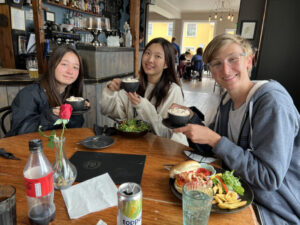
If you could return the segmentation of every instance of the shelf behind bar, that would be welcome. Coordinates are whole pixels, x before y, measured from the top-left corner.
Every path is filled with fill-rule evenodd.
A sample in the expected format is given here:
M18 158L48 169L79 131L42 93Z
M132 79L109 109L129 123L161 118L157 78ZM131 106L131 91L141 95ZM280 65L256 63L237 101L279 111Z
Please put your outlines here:
M59 7L75 11L85 14L91 15L97 17L103 17L102 15L96 14L92 12L89 12L79 9L64 5L60 2L61 3L57 3L52 1L44 1L44 3L45 3Z

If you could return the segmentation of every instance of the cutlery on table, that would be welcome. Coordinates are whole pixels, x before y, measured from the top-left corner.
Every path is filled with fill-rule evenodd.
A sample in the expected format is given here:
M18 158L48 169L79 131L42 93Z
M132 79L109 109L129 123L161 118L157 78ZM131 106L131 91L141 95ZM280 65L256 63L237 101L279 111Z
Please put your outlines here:
M201 155L188 150L184 150L184 152L188 158L189 158L200 163L211 163L215 161L217 159L213 157L206 157Z
M171 168L175 165L173 164L166 164L162 165L165 166L163 167L169 171L171 170Z
M20 160L20 159L16 157L11 153L8 152L3 149L5 148L0 148L0 156L3 156L4 158L16 160Z

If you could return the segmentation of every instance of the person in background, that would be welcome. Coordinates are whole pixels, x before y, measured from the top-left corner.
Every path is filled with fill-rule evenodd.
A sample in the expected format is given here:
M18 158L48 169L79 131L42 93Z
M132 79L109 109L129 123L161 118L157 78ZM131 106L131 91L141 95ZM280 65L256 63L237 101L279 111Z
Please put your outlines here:
M61 125L53 125L58 118L59 108L69 96L82 97L83 89L83 79L84 75L81 57L75 49L67 46L59 46L51 55L48 64L48 68L45 75L41 79L39 83L35 83L27 86L18 93L11 106L12 110L11 128L6 136L11 136L33 132L37 132L40 125L42 126L42 130L49 130L61 128ZM82 127L84 120L82 115L72 115L68 124L67 123L67 128L71 128ZM89 106L88 102L85 104Z
M176 54L175 63L178 64L179 62L179 58L180 54L181 54L179 45L175 42L176 40L176 38L174 37L172 37L172 41L171 42L174 47L176 50Z
M187 138L182 134L178 133L174 134L171 129L167 128L162 124L162 120L167 117L167 112L172 103L183 104L183 93L174 68L174 49L170 42L162 38L154 38L146 46L142 55L141 65L139 78L140 84L138 91L134 93L128 93L121 89L121 79L116 78L109 82L102 92L102 97L100 102L102 114L107 115L116 119L130 119L135 117L135 110L137 114L136 118L147 122L151 125L153 130L156 135L168 138L181 143L187 145Z
M264 225L291 225L300 224L300 137L300 117L291 97L285 88L275 80L261 81L251 81L249 77L252 67L253 52L249 42L236 35L222 34L214 38L206 47L203 57L203 61L208 64L209 69L217 83L228 91L222 97L217 113L213 122L209 127L202 126L196 114L191 111L191 123L184 127L172 131L183 133L193 142L197 144L208 144L214 154L222 160L224 168L235 171L235 175L244 179L251 187L254 193L254 200Z
M144 36L143 32L140 32L139 35L139 48L143 48L144 46Z
M188 67L190 66L191 53L188 51L187 50L184 54L180 55L179 59L179 63L178 70L180 78L183 78L188 79L187 73L190 72L190 68L188 71Z
M198 76L199 81L202 81L203 62L202 57L203 52L203 48L199 47L200 48L197 48L196 54L193 56L191 62L192 66L192 70L197 71L199 74L199 78Z
M191 78L191 61L192 55L190 51L187 51L179 57L179 71L180 77L182 77L187 80L190 80Z
M192 57L192 55L190 51L186 51L185 53L180 55L179 60L180 61L190 61Z

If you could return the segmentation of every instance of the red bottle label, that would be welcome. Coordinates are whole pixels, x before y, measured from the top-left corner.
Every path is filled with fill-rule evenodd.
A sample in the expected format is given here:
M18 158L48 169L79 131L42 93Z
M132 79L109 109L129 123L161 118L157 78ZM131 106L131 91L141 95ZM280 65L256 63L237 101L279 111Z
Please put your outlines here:
M47 195L52 191L54 187L53 176L53 172L52 172L47 175L43 177L36 179L29 179L24 177L25 182L26 192L27 196L32 197L38 197L36 198L42 197Z

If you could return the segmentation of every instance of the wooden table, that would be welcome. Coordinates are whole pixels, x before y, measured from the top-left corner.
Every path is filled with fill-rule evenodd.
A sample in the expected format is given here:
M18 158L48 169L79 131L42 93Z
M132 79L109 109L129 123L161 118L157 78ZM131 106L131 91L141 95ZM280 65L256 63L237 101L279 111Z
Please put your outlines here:
M101 150L101 152L112 153L137 154L146 155L146 160L141 185L143 193L143 201L142 224L156 224L169 225L182 224L182 210L181 201L174 196L171 191L169 185L169 172L162 166L165 164L175 164L187 159L183 152L187 147L167 139L156 136L152 134L147 134L146 136L136 139L129 139L116 135L114 144L106 149ZM55 152L47 147L47 140L38 133L31 133L8 138L0 139L0 148L4 148L22 160L10 160L0 157L0 183L4 183L14 185L17 190L16 196L17 206L17 224L30 224L27 215L28 209L25 190L23 174L23 169L29 156L29 152L28 143L30 139L38 138L42 139L44 144L44 153L52 164L55 158ZM117 214L117 207L113 207L97 212L89 214L78 219L70 219L60 191L55 190L56 219L51 224L61 225L66 224L94 225L101 219L109 225L116 224ZM231 214L211 214L209 221L209 225L218 224L251 225L256 223L256 218L251 206L242 211ZM93 130L87 128L82 128L78 129L69 129L65 132L66 142L65 148L68 159L77 151L96 151L85 148L76 143L89 136L94 136Z

